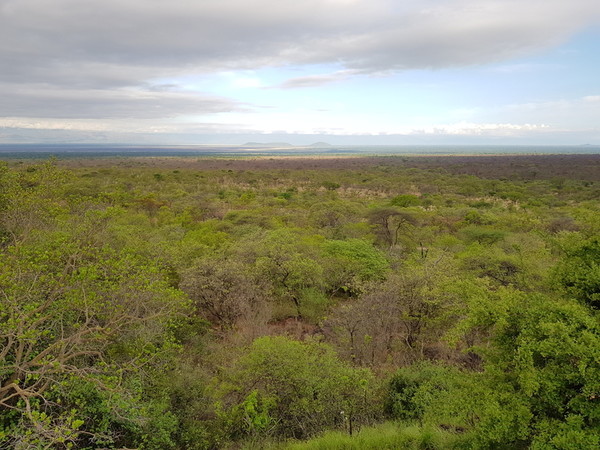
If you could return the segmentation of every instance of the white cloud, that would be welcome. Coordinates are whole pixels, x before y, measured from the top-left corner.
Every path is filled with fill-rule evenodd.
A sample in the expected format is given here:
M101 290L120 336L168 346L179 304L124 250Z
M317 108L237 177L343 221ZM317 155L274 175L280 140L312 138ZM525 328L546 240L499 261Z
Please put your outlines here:
M462 122L454 124L437 126L424 129L422 133L429 134L469 135L486 135L505 136L520 135L524 133L538 132L550 130L550 126L543 124L537 124L489 123L474 123Z
M506 105L493 111L495 117L523 123L530 122L540 122L548 124L556 129L560 128L568 130L598 129L598 117L600 117L600 96L588 96L582 98L570 100L564 99L560 99L549 101ZM594 100L594 97L598 97L598 100Z
M71 120L57 119L35 118L30 118L26 119L18 117L5 117L0 119L0 128L14 128L23 129L46 130L65 130L88 131L106 131L112 129L105 123L103 123L96 120Z
M495 123L468 121L461 121L446 123L439 123L434 121L422 120L418 123L408 124L399 122L393 117L385 117L378 116L376 121L371 119L368 112L361 114L342 114L325 111L302 109L288 111L266 111L258 113L241 115L237 114L223 116L218 120L224 126L235 132L270 133L279 133L283 131L293 134L324 134L347 135L402 135L406 136L427 135L498 136L517 136L527 134L546 132L552 128L548 125L540 123L515 122ZM240 127L240 123L245 124Z

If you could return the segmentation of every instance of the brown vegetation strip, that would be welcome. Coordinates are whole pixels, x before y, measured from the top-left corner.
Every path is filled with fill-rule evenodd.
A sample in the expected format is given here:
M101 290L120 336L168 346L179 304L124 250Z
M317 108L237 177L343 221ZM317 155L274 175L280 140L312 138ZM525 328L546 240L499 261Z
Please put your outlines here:
M281 156L223 158L217 157L208 158L188 157L124 157L79 159L59 161L61 165L69 167L147 167L169 170L181 169L200 170L359 170L363 168L376 166L442 170L452 174L466 174L486 178L529 179L570 178L593 181L600 181L600 154L582 155L477 155L435 156Z

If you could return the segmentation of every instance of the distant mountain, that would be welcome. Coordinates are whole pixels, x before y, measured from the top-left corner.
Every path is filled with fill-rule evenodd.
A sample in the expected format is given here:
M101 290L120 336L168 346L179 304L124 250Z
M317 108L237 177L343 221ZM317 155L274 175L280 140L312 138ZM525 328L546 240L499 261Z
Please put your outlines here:
M257 148L285 148L294 147L291 144L283 142L270 142L268 143L250 142L245 143L242 147Z
M307 146L305 147L312 148L327 148L332 147L332 145L328 143L324 142L317 142Z

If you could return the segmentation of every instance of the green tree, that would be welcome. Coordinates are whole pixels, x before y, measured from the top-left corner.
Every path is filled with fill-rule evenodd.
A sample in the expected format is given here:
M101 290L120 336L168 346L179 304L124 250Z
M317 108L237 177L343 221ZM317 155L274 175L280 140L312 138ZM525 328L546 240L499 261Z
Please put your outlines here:
M414 206L418 206L421 204L421 200L418 196L410 194L403 194L395 197L390 200L391 205L404 208Z
M341 291L354 295L359 293L363 290L365 283L384 279L389 271L389 264L384 254L365 240L357 239L349 239L347 240L328 240L323 245L323 251L326 258L324 265L327 279L332 291Z
M589 306L595 309L600 309L600 238L592 238L566 250L566 255L557 267L555 276L560 285L566 290L567 294Z
M127 396L136 378L169 360L177 349L172 333L175 322L186 309L186 301L181 293L169 287L159 269L142 261L131 253L117 253L109 249L85 246L65 234L45 234L43 244L9 247L0 261L0 408L4 421L5 434L0 441L11 442L25 435L31 435L45 445L77 440L81 436L100 436L109 440L111 431L103 418L99 423L83 415L87 403L95 395L85 395L76 400L71 393L73 384L87 383L89 393L98 392L97 398L104 398L106 417L130 417L132 424L142 418L130 407L137 401Z
M339 428L351 431L361 424L368 423L377 408L374 404L374 378L368 370L351 368L339 360L329 346L320 343L295 341L284 337L263 337L254 341L247 354L242 356L226 389L226 401L230 405L226 417L233 436L244 436L251 429L256 432L284 437L304 438L329 428Z
M288 229L279 229L268 232L263 236L256 240L249 241L241 251L247 252L246 256L253 264L258 275L271 284L275 297L293 303L297 317L303 317L303 300L310 295L312 290L322 291L325 284L323 268L319 259L319 242Z
M599 444L600 404L597 400L600 389L600 325L589 309L573 301L550 298L539 294L527 294L509 289L501 289L495 292L481 291L471 304L469 316L462 324L489 332L490 344L473 349L484 358L485 370L481 381L489 401L473 409L478 418L475 427L479 441L488 445L508 444L523 441L542 448L554 447L560 442L568 442L570 435L579 442L587 441L592 447ZM515 412L519 411L518 427L512 420L516 420Z
M65 197L66 189L66 183L71 177L68 172L58 169L52 160L47 163L31 166L27 170L19 172L8 168L5 163L0 162L0 246L2 242L14 244L29 237L36 229L55 225L55 218L68 212L66 208L68 201Z

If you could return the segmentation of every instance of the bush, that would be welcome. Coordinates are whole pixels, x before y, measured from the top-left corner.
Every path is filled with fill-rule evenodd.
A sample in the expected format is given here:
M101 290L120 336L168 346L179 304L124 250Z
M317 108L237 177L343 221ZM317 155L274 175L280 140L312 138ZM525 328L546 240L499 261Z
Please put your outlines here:
M391 205L400 207L404 207L419 206L421 203L421 199L415 195L407 194L402 194L404 195L399 195L393 198L390 202Z
M359 239L351 239L347 240L329 240L324 243L324 253L329 259L329 264L326 265L330 287L334 292L339 290L352 294L360 293L362 286L365 282L384 279L389 269L389 264L384 254L366 241Z
M574 248L567 250L567 255L559 265L556 270L556 278L559 284L574 298L595 309L600 309L600 239L594 238Z
M469 243L476 242L486 245L491 245L502 240L506 234L502 231L497 229L473 225L471 225L462 229L462 234L465 241Z
M229 387L225 386L225 403L229 405L222 414L222 418L232 438L255 435L272 435L282 437L306 438L329 428L349 429L368 422L375 412L374 399L374 378L367 369L354 369L339 360L331 348L324 344L313 342L301 342L282 337L263 337L254 341L247 354L239 360L239 365L232 374Z
M422 419L428 405L426 400L430 399L440 392L450 390L453 380L459 373L458 369L427 363L421 363L398 370L392 377L389 382L388 392L385 405L385 411L391 418L405 420Z

